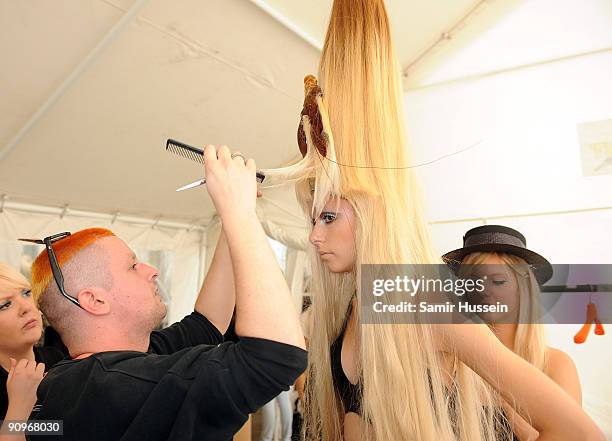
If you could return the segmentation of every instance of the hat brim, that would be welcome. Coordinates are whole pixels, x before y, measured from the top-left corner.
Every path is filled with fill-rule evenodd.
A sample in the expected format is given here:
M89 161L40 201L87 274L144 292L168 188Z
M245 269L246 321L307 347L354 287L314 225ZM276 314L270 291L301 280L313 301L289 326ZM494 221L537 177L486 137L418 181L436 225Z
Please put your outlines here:
M528 249L508 244L481 244L461 248L451 251L443 255L442 259L456 272L464 257L475 252L494 252L510 254L521 258L526 261L529 265L533 265L532 269L536 278L540 285L542 285L552 278L553 272L552 265L542 256Z

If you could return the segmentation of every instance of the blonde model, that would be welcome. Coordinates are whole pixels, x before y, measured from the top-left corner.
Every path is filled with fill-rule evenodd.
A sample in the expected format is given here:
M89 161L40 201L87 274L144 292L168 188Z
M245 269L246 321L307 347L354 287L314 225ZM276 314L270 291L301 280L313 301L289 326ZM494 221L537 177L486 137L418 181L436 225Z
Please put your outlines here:
M36 400L36 391L44 373L65 356L56 348L35 346L41 337L43 325L41 314L36 306L31 294L30 284L20 272L0 261L0 420L4 420L0 434L0 441L16 441L25 440L25 435L10 430L9 422L22 422L28 419Z
M571 358L564 352L546 345L543 325L539 322L540 286L552 277L552 266L544 257L526 248L526 239L520 232L508 227L497 225L487 225L471 229L464 235L462 248L447 253L442 258L453 267L458 266L459 273L463 275L478 273L479 277L487 277L486 289L472 301L491 304L498 302L509 306L509 312L481 314L481 318L486 322L497 337L505 346L542 371L572 397L577 403L581 404L581 387L576 368ZM511 426L517 440L524 441L536 439L538 433L529 423L515 413L507 404L503 403L504 410L511 422Z
M583 411L541 372L503 346L485 325L390 325L382 323L360 324L361 265L369 263L442 263L431 244L422 215L415 178L408 168L411 163L405 140L401 89L391 41L387 16L383 0L335 0L319 69L320 89L313 77L306 79L306 99L297 140L305 159L282 172L289 177L302 176L297 186L298 197L312 219L313 315L314 330L311 336L306 396L305 435L307 440L352 441L360 439L382 441L412 440L431 441L449 440L474 441L496 439L493 405L481 377L509 402L517 402L524 413L528 413L542 440L603 440L602 435Z

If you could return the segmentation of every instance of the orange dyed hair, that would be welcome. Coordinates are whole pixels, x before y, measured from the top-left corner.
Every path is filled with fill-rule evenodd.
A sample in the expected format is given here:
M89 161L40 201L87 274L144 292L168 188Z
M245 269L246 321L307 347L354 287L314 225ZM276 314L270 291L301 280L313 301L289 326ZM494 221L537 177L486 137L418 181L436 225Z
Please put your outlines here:
M75 233L52 244L53 250L56 256L60 268L65 264L80 251L86 248L98 240L105 237L114 236L113 232L107 229L101 228L89 228ZM55 283L46 250L43 250L37 257L32 266L31 276L32 282L32 295L37 304L41 295L48 287L51 282Z

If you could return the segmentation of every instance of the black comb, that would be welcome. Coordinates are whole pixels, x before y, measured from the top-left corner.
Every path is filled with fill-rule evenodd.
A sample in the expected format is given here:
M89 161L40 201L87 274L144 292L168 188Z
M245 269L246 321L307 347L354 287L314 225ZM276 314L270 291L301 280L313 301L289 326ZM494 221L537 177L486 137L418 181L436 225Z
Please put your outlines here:
M204 164L203 150L186 144L176 140L172 139L168 139L166 145L166 151L170 152L183 157L190 160ZM265 178L264 174L256 171L256 178L259 183L263 182Z

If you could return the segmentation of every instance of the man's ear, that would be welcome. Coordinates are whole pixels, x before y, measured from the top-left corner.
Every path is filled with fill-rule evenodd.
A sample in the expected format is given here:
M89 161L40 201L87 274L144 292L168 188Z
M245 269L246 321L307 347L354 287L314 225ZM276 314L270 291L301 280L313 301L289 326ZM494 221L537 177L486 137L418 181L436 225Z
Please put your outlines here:
M99 288L85 288L78 292L77 298L82 308L91 314L100 316L110 314L110 305L107 293L103 290Z

